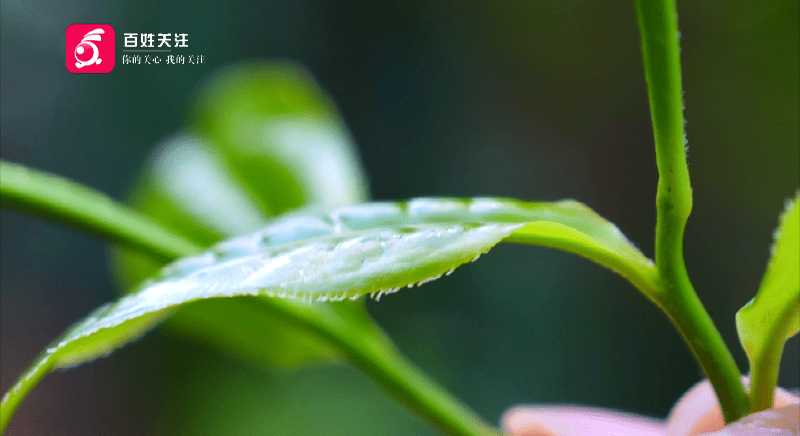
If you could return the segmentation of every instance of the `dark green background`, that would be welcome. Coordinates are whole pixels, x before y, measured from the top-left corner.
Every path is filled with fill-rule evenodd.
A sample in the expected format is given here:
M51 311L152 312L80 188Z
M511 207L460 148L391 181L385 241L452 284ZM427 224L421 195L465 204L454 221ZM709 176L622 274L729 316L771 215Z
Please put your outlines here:
M2 157L73 178L122 200L151 148L182 125L198 82L216 68L251 58L288 58L304 62L334 98L357 140L375 200L429 195L500 195L534 200L579 199L615 223L646 253L652 256L656 167L632 1L557 1L481 3L279 1L228 3L206 1L181 4L170 0L53 3L40 0L2 1L0 50ZM448 278L368 304L370 311L412 359L492 423L509 406L520 403L579 403L664 416L678 396L701 377L690 355L666 319L624 280L577 257L545 249L504 245ZM686 261L695 285L743 369L747 366L734 332L733 313L754 295L764 269L777 214L800 183L798 1L736 1L681 2L679 6L689 154L696 203L686 234ZM365 378L347 367L318 367L291 373L266 373L159 330L105 359L47 377L22 405L11 425L14 435L265 434L287 435L418 434L431 431L422 422L397 406ZM103 242L67 229L3 210L0 261L2 391L7 389L39 351L73 322L116 295ZM64 30L71 23L109 23L117 30L119 51L123 32L188 32L188 54L204 54L207 64L176 66L120 65L109 75L69 74L64 67ZM798 386L798 338L788 343L780 384Z

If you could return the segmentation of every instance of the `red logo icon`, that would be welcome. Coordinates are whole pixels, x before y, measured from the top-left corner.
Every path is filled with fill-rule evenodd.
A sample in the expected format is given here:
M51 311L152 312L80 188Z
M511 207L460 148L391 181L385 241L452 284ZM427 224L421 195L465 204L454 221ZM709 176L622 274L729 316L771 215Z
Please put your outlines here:
M66 30L66 69L73 73L107 73L113 70L115 63L115 31L109 24L72 24Z

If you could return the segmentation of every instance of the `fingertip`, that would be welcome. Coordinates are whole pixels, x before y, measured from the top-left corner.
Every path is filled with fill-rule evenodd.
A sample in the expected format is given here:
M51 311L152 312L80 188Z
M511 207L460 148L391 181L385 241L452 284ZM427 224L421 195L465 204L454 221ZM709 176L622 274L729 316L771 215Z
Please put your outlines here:
M712 388L708 380L703 380L692 387L679 399L667 418L667 436L695 436L702 433L716 431L722 429L725 423Z
M555 406L520 407L511 409L503 415L502 422L503 428L512 436L553 436L557 435L568 436L603 434L616 435L664 436L664 425L663 421L632 414L597 408L576 406L561 405Z
M524 407L513 407L504 413L501 419L501 428L511 436L559 436L537 420L537 416L533 409Z
M521 417L520 416L524 411L524 407L512 407L504 412L500 420L501 427L504 429L516 428Z
M777 388L775 393L774 404L775 408L798 404L800 404L800 396L781 388Z

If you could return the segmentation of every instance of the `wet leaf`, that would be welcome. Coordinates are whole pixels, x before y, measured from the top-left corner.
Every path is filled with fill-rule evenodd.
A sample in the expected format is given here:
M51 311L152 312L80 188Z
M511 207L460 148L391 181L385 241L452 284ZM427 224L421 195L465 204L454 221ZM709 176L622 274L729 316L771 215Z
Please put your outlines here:
M136 338L181 306L194 301L210 301L224 297L260 296L259 310L270 311L288 303L285 297L305 301L309 310L331 312L339 304L323 304L314 302L353 299L369 293L377 299L385 294L433 280L478 257L502 240L540 244L576 252L607 266L627 273L632 282L641 281L652 286L655 275L653 264L631 246L615 227L581 204L573 201L550 203L528 203L504 199L452 199L430 198L394 203L374 203L342 207L326 213L297 212L284 215L257 232L227 240L200 254L180 259L163 268L155 278L144 283L137 291L95 311L52 344L3 400L2 411L6 416L39 379L51 369L85 362L106 354ZM374 326L361 309L336 313L343 320L342 328L367 330ZM239 298L244 303L258 300ZM308 312L310 319L318 314Z

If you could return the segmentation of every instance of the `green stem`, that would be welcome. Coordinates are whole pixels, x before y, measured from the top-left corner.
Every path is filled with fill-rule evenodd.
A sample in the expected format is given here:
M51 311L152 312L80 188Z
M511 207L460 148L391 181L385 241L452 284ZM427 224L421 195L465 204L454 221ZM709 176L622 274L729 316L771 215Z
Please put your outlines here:
M253 303L295 325L309 330L335 346L346 356L352 364L360 369L379 385L389 392L409 408L428 420L434 427L446 434L468 436L500 436L500 432L484 422L465 405L428 377L410 361L403 356L387 336L375 325L366 330L360 326L355 327L342 318L333 311L324 313L306 311L283 300L276 300L277 304L262 305L254 298Z
M729 350L708 314L687 279L687 281L665 292L661 305L683 338L714 389L726 422L733 422L749 413L749 401L741 379L741 374Z
M458 400L401 354L390 340L382 333L371 337L351 337L356 340L351 345L351 361L380 385L399 399L408 407L425 418L445 434L469 436L467 435L500 436L500 432L487 424L479 417L469 410L467 406Z
M690 282L683 259L683 233L692 205L692 195L684 145L683 108L678 36L677 12L674 0L636 0L637 13L642 42L644 65L654 132L658 171L656 246L655 260L661 283L661 305L678 329L714 388L727 423L748 414L749 406L739 371L731 354L696 294Z
M792 331L790 325L800 309L800 301L795 300L793 304L788 305L773 326L765 332L765 337L769 338L769 343L764 346L766 351L759 354L757 360L751 360L751 381L750 390L751 414L772 408L779 375L781 358L788 332Z
M58 176L34 170L21 165L0 160L0 195L1 205L57 221L123 245L135 248L150 254L163 261L198 252L204 248L164 228L150 218L117 203L105 195Z
M50 372L54 364L54 360L47 360L42 364L37 366L35 371L27 375L27 379L17 381L4 395L0 401L0 433L4 434L5 430L16 410L32 388L36 386L41 379Z
M437 428L449 434L468 436L498 436L499 432L484 422L445 390L427 377L401 354L386 336L376 327L368 330L350 323L335 314L317 315L277 298L251 298L242 301L251 301L263 309L279 315L300 327L310 330L339 349L358 367L401 401L428 420ZM133 247L166 261L172 260L201 251L200 247L167 229L159 224L95 191L60 177L32 170L20 165L0 161L0 201L3 206L30 212ZM0 408L0 432L5 429L19 404L27 394L51 368L43 364L30 378L16 385L5 395Z

